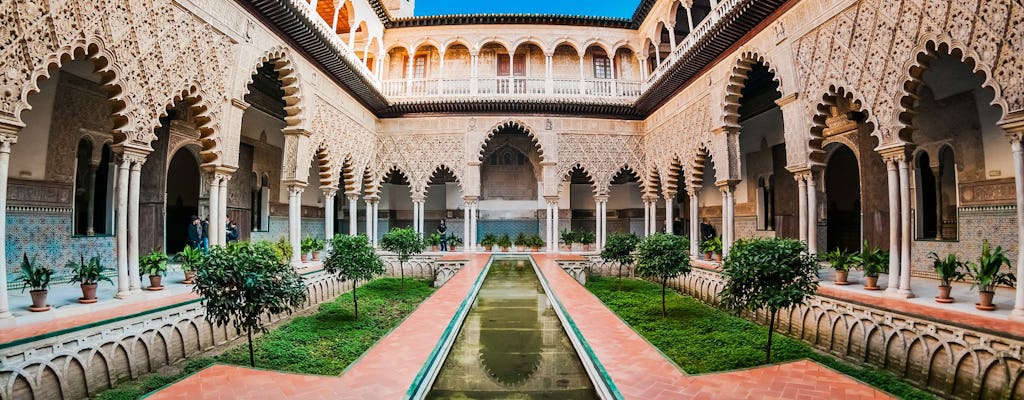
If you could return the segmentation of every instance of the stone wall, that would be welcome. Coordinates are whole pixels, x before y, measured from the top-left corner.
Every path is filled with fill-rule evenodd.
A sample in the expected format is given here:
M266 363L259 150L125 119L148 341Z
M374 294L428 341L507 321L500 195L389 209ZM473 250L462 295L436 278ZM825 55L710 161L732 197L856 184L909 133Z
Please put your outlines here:
M919 388L944 398L965 399L1024 399L1024 337L1008 332L999 332L982 327L971 327L952 321L943 321L923 315L912 315L818 294L805 305L779 314L777 331L805 342L815 349L854 364L888 371ZM718 272L696 267L688 276L670 280L670 287L712 305L718 304L718 293L725 284ZM591 274L614 275L608 266L599 260L592 260ZM745 317L767 325L768 313L760 312Z
M988 240L992 247L1001 246L1013 265L1016 264L1018 248L1016 239L1017 233L1016 211L1014 206L985 206L981 207L963 207L959 208L958 229L958 237L956 241L917 240L913 241L912 263L914 276L936 277L932 267L932 261L928 257L929 253L934 252L942 257L949 253L957 253L963 261L976 261L980 254L984 240Z

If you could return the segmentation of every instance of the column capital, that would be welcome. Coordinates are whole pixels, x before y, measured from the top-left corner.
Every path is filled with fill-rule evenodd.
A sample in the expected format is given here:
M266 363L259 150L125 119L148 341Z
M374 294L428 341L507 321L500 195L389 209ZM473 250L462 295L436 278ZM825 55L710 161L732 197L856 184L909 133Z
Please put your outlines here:
M685 190L689 197L697 197L699 196L700 188L688 187Z
M312 136L312 132L305 128L299 127L293 127L289 128L286 128L281 131L285 136L292 135L300 135L308 137Z
M0 118L0 140L10 140L10 138L4 138L7 137L14 137L15 142L17 135L20 131L25 125L19 121L4 118Z
M609 200L609 195L607 194L596 194L594 197L595 201L599 203L605 203Z
M426 197L425 194L419 193L411 195L411 200L415 203L422 203L424 202Z
M329 199L335 197L337 193L338 189L339 188L333 187L321 187L321 191L323 192L325 198Z
M353 201L353 202L358 200L359 198L359 194L357 193L346 193L345 195L348 200Z
M783 96L775 101L775 102L780 108L785 106L794 102L798 99L799 92L793 92Z
M908 160L908 148L904 143L899 145L893 146L885 148L877 149L877 151L882 158L886 162L900 162Z
M721 180L723 181L718 181L714 184L718 187L723 191L728 191L730 192L734 190L736 185L741 181L739 180Z
M1024 138L1024 111L1019 111L1008 115L996 124L1005 131L1008 138L1013 142L1021 142Z
M364 196L364 201L365 201L370 204L374 204L378 202L381 198L377 195L366 195L368 196Z
M544 196L544 200L545 199L547 203L552 204L557 204L559 201L560 200L558 196Z
M666 191L663 193L663 197L668 201L674 199L677 194L677 192L675 191Z
M716 135L721 134L738 134L740 130L740 126L721 126L711 129L711 133Z
M133 164L141 164L145 163L147 156L151 153L152 149L143 147L127 142L121 142L123 143L113 145L112 149L120 161L126 161Z

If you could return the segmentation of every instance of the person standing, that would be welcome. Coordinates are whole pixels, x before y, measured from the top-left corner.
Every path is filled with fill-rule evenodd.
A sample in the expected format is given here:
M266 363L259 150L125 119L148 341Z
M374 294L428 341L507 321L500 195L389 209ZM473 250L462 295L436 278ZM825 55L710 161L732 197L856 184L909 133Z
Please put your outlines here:
M447 229L445 220L442 219L436 231L441 237L440 248L441 251L447 251L447 244L448 238L446 234Z
M226 242L230 243L233 242L237 242L239 234L237 226L230 218L225 218L226 222Z
M707 218L703 218L700 225L701 243L705 241L709 240L717 236L717 232L713 225L712 226Z
M208 217L202 220L201 224L201 234L202 248L205 252L209 250L209 239L208 235L209 227L209 222Z
M196 249L201 248L202 244L202 229L199 218L192 214L188 227L187 236L187 243L191 248Z

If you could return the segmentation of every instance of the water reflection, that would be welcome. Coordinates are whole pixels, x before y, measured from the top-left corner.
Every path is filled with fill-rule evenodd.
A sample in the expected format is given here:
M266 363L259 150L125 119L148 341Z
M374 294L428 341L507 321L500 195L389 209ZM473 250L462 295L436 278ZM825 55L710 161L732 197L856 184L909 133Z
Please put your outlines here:
M427 398L438 399L597 399L594 388L547 298L531 264L525 260L498 260L494 261L462 328Z

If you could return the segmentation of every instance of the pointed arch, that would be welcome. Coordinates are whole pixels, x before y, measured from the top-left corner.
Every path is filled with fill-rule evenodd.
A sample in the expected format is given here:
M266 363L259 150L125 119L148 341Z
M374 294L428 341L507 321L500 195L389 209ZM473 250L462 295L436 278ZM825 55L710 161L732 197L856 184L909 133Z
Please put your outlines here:
M905 74L902 81L902 87L892 89L897 96L898 111L893 126L897 128L896 135L890 140L897 141L910 142L917 110L916 104L919 90L924 84L924 74L929 68L932 61L943 55L948 55L970 67L973 73L982 77L982 87L993 90L994 96L989 105L998 107L1000 111L1000 120L1005 119L1008 107L999 84L993 77L992 68L982 63L981 59L974 50L958 43L951 38L944 34L938 35L932 34L920 40L912 53L914 57L904 65L903 70Z
M486 133L479 146L478 155L478 161L483 161L485 149L492 137L500 131L506 129L513 129L518 130L530 137L542 162L545 161L545 152L539 136L533 130L530 126L521 121L509 119L496 124Z
M736 61L730 73L725 90L726 91L722 106L723 112L722 126L739 128L739 116L740 100L742 97L742 90L745 86L748 75L755 64L761 64L765 66L772 75L775 82L779 84L778 92L785 93L783 89L783 83L773 63L769 62L765 57L754 51L744 51Z
M815 114L812 118L808 147L809 151L808 159L811 164L821 166L825 165L824 133L828 127L828 119L838 113L842 113L857 123L870 123L870 113L862 105L864 104L860 97L842 86L831 85L825 93L821 95L820 101L816 106ZM872 129L872 135L875 136L873 125L869 125Z
M251 64L250 73L245 77L244 94L249 94L248 87L253 81L253 76L258 73L258 69L266 63L270 63L274 66L274 70L278 73L284 95L283 99L285 103L285 131L299 126L302 122L302 94L299 82L300 78L291 57L289 50L282 46L276 46L262 54L255 62Z
M560 182L564 182L569 179L570 183L573 176L576 171L580 171L588 179L593 191L595 194L599 193L601 187L591 170L579 162L572 164L562 170L559 175L560 177ZM560 189L561 185L559 185Z
M318 172L319 182L321 188L337 188L340 178L340 174L337 167L334 162L336 158L333 153L332 149L327 145L326 141L319 143L316 150L314 158L317 164L316 165Z
M206 167L218 165L222 162L222 139L219 134L219 123L213 111L217 108L210 101L211 97L198 82L188 82L183 89L173 94L170 98L165 100L158 116L162 118L169 115L168 111L178 104L183 104L192 111L196 129L199 133L199 142L200 146L199 155L201 167ZM153 122L156 124L145 129L146 135L142 140L148 145L157 138L154 130L159 128L161 123L159 119Z

